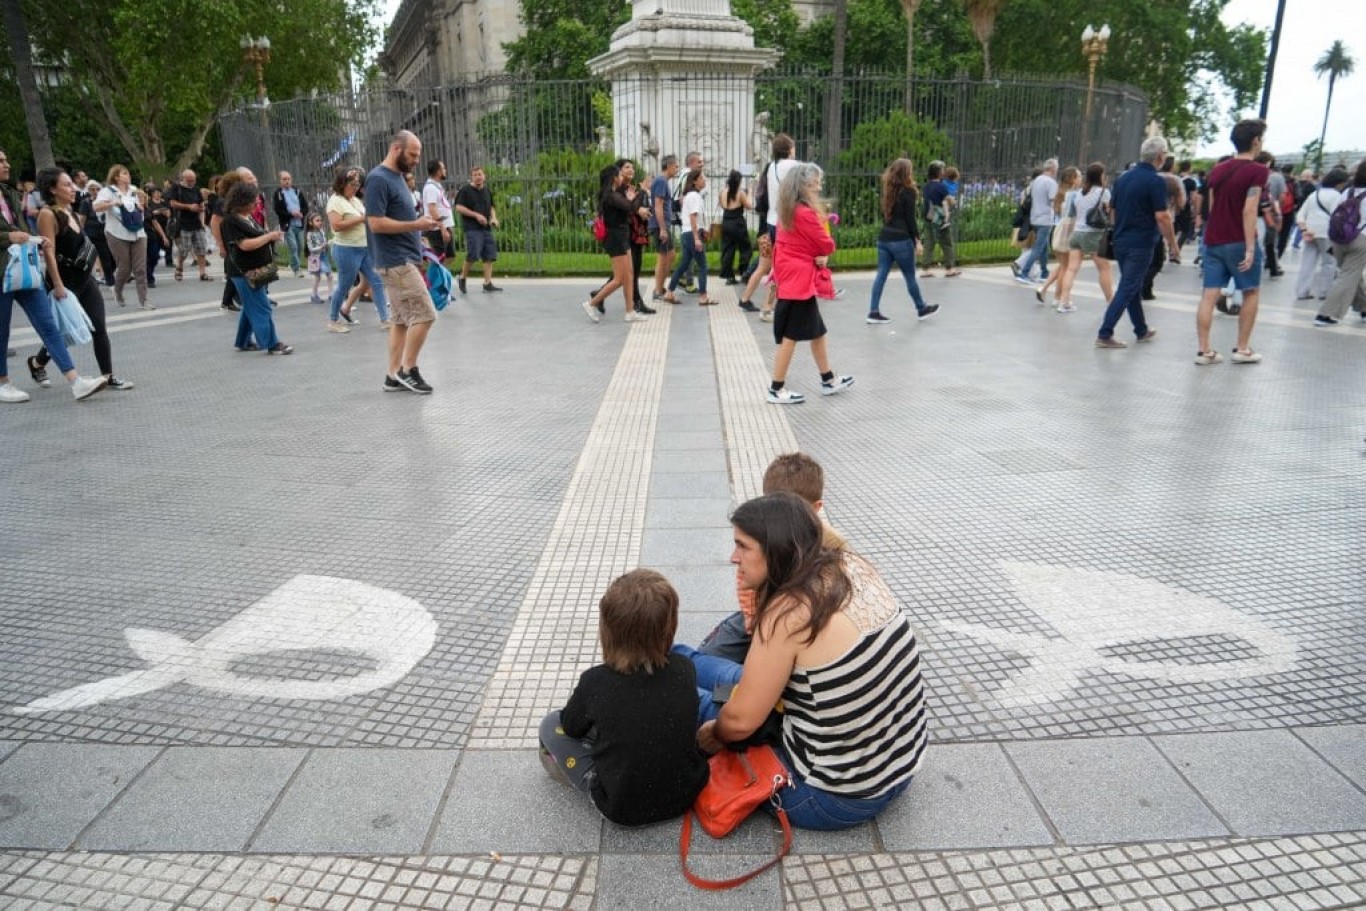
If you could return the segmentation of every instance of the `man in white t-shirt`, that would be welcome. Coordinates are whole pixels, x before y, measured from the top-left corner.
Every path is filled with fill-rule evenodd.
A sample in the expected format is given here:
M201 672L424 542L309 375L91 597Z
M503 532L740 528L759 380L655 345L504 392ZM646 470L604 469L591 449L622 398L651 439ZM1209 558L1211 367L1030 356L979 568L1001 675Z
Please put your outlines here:
M1058 159L1050 158L1042 165L1042 172L1032 183L1029 189L1031 200L1030 221L1035 237L1033 245L1028 255L1021 264L1017 280L1025 284L1033 284L1030 274L1036 263L1040 269L1040 279L1048 279L1048 265L1050 238L1056 217L1053 208L1053 200L1059 188L1056 179L1058 168Z
M452 206L442 183L447 177L447 170L443 161L438 158L429 162L427 169L428 177L421 191L422 213L440 222L440 228L426 233L429 246L445 260L454 256L453 238L454 214Z

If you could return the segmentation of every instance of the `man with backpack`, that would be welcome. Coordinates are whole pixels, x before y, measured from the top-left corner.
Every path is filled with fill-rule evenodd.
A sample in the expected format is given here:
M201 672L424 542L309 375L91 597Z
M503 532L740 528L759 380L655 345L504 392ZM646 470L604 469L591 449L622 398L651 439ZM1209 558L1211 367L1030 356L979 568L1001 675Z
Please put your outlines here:
M1329 219L1328 233L1339 268L1339 272L1315 320L1316 326L1334 325L1345 317L1349 304L1366 322L1366 293L1362 287L1363 274L1366 270L1366 233L1362 231L1366 218L1366 159L1357 164L1350 187L1346 189Z
M1210 334L1215 306L1225 285L1231 280L1244 297L1238 316L1237 344L1230 355L1235 364L1253 364L1261 361L1261 355L1250 348L1250 338L1257 315L1261 274L1264 252L1257 239L1258 208L1270 176L1269 168L1255 159L1260 153L1267 123L1259 119L1247 119L1237 123L1230 134L1236 155L1214 167L1208 176L1205 192L1208 207L1203 264L1203 292L1197 311L1197 365L1214 365L1223 361L1223 357L1210 347ZM1274 247L1268 245L1268 251L1274 254Z

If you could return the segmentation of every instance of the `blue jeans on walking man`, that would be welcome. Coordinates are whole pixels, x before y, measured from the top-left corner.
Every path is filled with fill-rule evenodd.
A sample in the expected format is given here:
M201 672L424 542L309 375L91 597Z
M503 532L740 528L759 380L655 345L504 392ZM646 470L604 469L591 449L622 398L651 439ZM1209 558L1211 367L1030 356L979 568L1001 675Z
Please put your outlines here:
M1049 244L1053 229L1052 225L1033 225L1035 239L1028 256L1021 266L1020 274L1026 277L1030 275L1033 266L1037 263L1040 268L1040 277L1046 279L1048 275Z
M1136 246L1115 247L1115 261L1121 272L1120 282L1106 311L1098 335L1101 340L1113 337L1115 328L1122 314L1128 312L1136 336L1141 337L1148 332L1141 295L1144 278L1152 257L1152 244L1143 244Z

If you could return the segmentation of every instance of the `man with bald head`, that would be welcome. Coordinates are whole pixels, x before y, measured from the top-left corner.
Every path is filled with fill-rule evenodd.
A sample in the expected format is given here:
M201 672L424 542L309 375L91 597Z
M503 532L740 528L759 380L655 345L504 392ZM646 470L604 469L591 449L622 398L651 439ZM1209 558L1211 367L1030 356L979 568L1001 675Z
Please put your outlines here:
M409 391L419 394L430 394L433 388L421 377L417 360L437 313L423 277L421 232L440 230L440 220L420 212L404 178L418 165L423 146L415 134L405 130L394 135L384 160L369 172L366 179L364 201L375 264L390 304L391 316L388 345L389 365L383 384L384 391Z
M280 229L284 235L289 252L291 269L297 278L301 275L301 266L306 258L307 253L304 243L304 234L309 208L306 196L294 186L291 174L287 171L280 171L278 177L280 186L274 191L272 204Z
M200 189L196 185L196 173L187 168L181 175L179 182L173 185L167 200L178 223L178 232L176 244L175 280L182 280L185 260L192 252L198 265L201 281L212 281L207 268L208 234L204 217L205 207Z

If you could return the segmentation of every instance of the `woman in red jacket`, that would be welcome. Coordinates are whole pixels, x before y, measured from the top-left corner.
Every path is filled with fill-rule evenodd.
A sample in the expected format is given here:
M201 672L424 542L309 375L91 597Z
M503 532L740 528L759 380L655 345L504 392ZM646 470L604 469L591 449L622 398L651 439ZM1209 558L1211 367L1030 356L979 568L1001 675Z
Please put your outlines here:
M775 339L779 347L775 357L773 377L766 399L773 404L796 404L804 401L803 394L784 389L786 375L798 341L808 341L821 377L820 394L835 395L853 384L853 376L836 376L829 365L825 335L826 329L817 305L816 288L818 272L826 270L829 256L835 249L835 241L826 226L825 208L820 196L823 172L815 163L800 163L790 170L780 182L777 203L777 227L772 274L779 293L773 324Z

